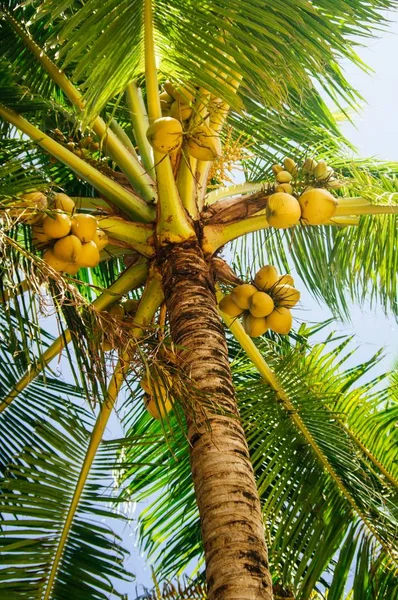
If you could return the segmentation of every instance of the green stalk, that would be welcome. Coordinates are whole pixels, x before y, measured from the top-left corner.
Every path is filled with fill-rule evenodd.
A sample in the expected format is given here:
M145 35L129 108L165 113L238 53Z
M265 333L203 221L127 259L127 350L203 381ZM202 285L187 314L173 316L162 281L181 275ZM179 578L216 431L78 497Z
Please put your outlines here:
M149 257L154 256L155 252L153 242L154 230L153 225L130 222L117 217L98 217L98 223L99 227L106 232L110 238L128 243L129 246L144 256Z
M153 317L156 311L160 306L164 300L164 296L161 281L161 275L157 268L152 267L149 272L145 287L136 312L134 316L134 321L135 325L131 331L131 335L136 338L141 336L150 325Z
M342 494L385 550L386 550L385 544L373 527L366 516L356 502L352 495L327 459L324 456L316 441L298 413L295 407L270 367L263 357L251 338L247 335L241 323L236 317L232 318L219 311L222 318L240 345L266 382L277 394L280 400L286 408L291 418L310 446L319 461L333 480ZM218 287L217 292L217 300L220 301L224 295Z
M182 162L178 173L177 182L178 191L183 205L193 220L197 221L199 218L199 213L196 201L196 185L195 175L198 160L187 155L182 157Z
M141 193L146 200L151 201L156 197L156 192L154 187L154 183L137 159L132 156L114 134L107 127L102 118L96 117L92 124L92 128L99 137L104 140L107 152L125 174L134 188ZM8 11L3 11L5 18L23 42L36 58L48 73L52 79L60 88L74 105L83 112L85 104L82 95L68 79L64 73L52 62L44 52L11 15Z
M236 185L218 189L211 192L206 196L205 200L205 204L209 205L213 204L219 200L247 193L251 193L262 189L268 184L264 183L243 183L245 184Z
M339 204L336 211L335 216L356 216L365 215L388 214L398 214L398 205L376 205L364 202L362 205L354 203L350 204L349 202L341 204L339 199Z
M70 168L80 177L89 183L125 213L135 219L142 221L152 221L154 214L152 207L148 206L146 202L103 174L47 135L30 123L20 115L12 110L0 105L0 117L12 124L19 129L33 140L46 151Z
M138 157L136 151L132 142L124 130L114 118L110 122L110 128L117 137L121 143L125 146L134 157L138 160Z
M268 228L270 227L266 219L265 211L261 211L260 213L252 217L231 223L227 224L218 224L205 226L203 230L202 248L206 255L212 255L215 251L234 239L252 232Z
M106 290L93 302L93 306L100 311L104 310L132 289L139 286L144 282L147 275L148 268L146 262L138 265L134 265L130 267ZM34 366L29 366L28 370L23 376L15 385L13 389L0 404L0 413L9 406L14 399L27 387L30 382L40 374L46 367L62 350L71 340L70 330L66 330L63 335L59 336L47 350L40 356L40 363Z
M191 238L196 234L188 218L179 196L169 156L155 151L154 157L158 187L158 216L156 228L159 240L162 244L179 243ZM145 72L149 121L151 123L161 117L161 109L158 88L157 72L154 47L153 22L153 9L152 0L145 0L144 9L145 43Z
M149 126L148 118L141 90L134 81L126 87L126 97L130 112L136 141L142 162L148 173L154 174L154 164L153 160L152 149L146 136L146 132Z
M111 206L103 198L97 197L90 197L72 196L71 198L75 203L78 210L89 210L99 212L97 211L111 212Z

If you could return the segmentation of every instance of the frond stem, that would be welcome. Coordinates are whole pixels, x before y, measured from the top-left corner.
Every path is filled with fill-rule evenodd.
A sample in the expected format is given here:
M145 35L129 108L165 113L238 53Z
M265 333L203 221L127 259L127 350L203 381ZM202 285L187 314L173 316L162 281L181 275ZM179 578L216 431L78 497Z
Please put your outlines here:
M146 132L149 126L148 117L143 99L141 90L135 82L131 82L126 89L126 97L130 112L132 121L135 138L141 159L146 170L153 176L155 175L152 149L146 136Z

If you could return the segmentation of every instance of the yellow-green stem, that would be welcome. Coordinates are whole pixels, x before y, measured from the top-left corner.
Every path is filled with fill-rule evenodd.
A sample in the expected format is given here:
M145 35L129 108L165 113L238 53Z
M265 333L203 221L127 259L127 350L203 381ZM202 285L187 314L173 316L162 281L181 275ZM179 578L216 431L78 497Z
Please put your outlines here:
M135 223L130 221L126 221L117 217L98 217L98 224L100 228L106 232L108 236L116 240L120 240L129 244L129 246L144 256L151 257L155 255L154 242L154 227L149 224Z
M126 356L126 361L122 358L119 360L109 384L106 397L102 404L101 409L91 435L85 458L73 495L58 544L44 594L43 600L49 600L52 590L57 571L61 562L65 547L80 500L93 462L100 444L102 440L105 429L114 406L121 387L129 364Z
M72 200L75 202L77 210L87 210L96 211L111 212L112 210L110 204L106 202L103 198L97 197L90 197L72 196Z
M368 528L379 542L384 549L386 545L356 502L344 483L335 471L333 467L324 456L312 435L301 418L298 412L272 370L269 366L252 340L246 333L240 321L236 318L232 318L219 311L222 318L240 345L266 382L277 394L297 427L313 450L317 458L325 469L329 474L343 495ZM219 288L217 288L217 298L218 302L222 299L223 294Z
M149 334L148 328L156 311L160 306L164 299L163 289L161 283L161 275L156 267L152 266L149 272L146 284L138 307L134 317L134 322L136 326L132 328L131 333L134 338L139 337L144 334L146 330Z
M138 157L136 151L132 142L124 130L115 119L112 119L110 123L110 128L120 141L138 161Z
M134 133L141 159L145 168L152 177L155 176L154 167L153 154L152 149L146 136L146 132L149 126L148 117L143 99L141 90L134 81L127 86L126 93L127 102L130 110Z
M246 194L261 190L267 186L266 182L262 183L246 183L238 185L230 186L225 188L221 188L213 191L208 194L205 199L205 204L208 205L213 204L218 201L222 199Z
M270 228L263 210L261 213L255 215L255 216L228 224L218 224L205 226L203 232L202 248L206 255L210 255L230 241L244 235L263 229Z
M147 262L131 266L119 277L117 281L101 294L93 303L96 309L101 311L107 308L129 291L142 284L145 280L148 271ZM9 406L14 399L26 388L28 384L42 372L46 367L63 349L71 340L70 330L66 330L63 335L56 339L53 343L40 357L40 362L34 366L30 366L25 374L15 385L13 389L0 404L0 413Z
M154 217L154 210L146 202L103 174L37 128L30 123L19 114L5 107L0 105L0 117L12 124L28 136L49 153L74 171L77 175L90 184L129 216L140 221L151 221Z
M109 130L101 117L96 117L92 124L92 128L99 137L104 140L107 152L125 174L134 188L141 192L144 198L149 201L156 197L156 191L154 187L154 183L136 158L130 154L114 134ZM72 103L82 112L84 108L84 101L82 95L68 79L65 74L54 64L30 36L8 12L4 10L4 16L24 43L49 74L52 79L62 90Z
M169 156L154 151L154 157L158 187L158 216L156 229L159 241L163 244L182 242L194 236L194 230L188 218L179 196ZM144 7L145 47L145 72L149 121L151 123L161 117L161 108L160 104L155 54L153 28L153 0L145 0Z
M195 221L199 219L199 214L198 207L196 202L195 193L196 182L195 178L197 163L197 159L193 158L188 155L183 155L181 165L178 173L177 184L180 197L183 205L191 217Z
M335 216L358 216L362 215L393 214L398 214L398 205L371 205L373 204L355 205L346 204L338 206Z

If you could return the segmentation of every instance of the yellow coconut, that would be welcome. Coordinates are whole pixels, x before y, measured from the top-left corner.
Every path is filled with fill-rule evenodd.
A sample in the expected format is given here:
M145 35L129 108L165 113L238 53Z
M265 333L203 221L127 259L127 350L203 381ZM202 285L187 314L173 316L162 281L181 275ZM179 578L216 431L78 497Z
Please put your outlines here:
M45 233L44 232L42 226L38 225L34 225L32 228L32 242L34 246L39 248L47 244L52 238Z
M192 113L192 109L189 105L183 104L177 101L174 101L170 109L170 116L179 120L182 121L188 120L191 117Z
M173 84L169 81L165 81L163 85L165 92L174 99L175 92L175 88Z
M80 267L77 263L73 262L69 262L64 270L65 274L66 273L73 276L76 275L80 268Z
M174 98L166 91L159 94L159 98L162 104L163 101L163 103L171 105L174 101Z
M272 167L272 170L275 175L276 175L284 170L284 168L283 166L278 164L274 164Z
M286 171L287 171L293 175L297 175L297 165L294 160L288 157L286 157L283 162L284 167Z
M232 298L231 294L227 294L227 295L223 297L219 304L219 307L222 312L231 317L235 317L241 315L244 310L237 305Z
M82 248L80 253L76 262L80 267L93 267L97 266L100 260L100 256L99 251L96 245L93 241L82 244Z
M307 173L313 173L318 163L312 158L307 158L303 164L303 168L302 166L303 171Z
M179 149L182 143L182 137L183 135L182 126L179 120L171 117L161 117L153 122L148 129L146 134L149 142L155 150L163 154L169 154Z
M187 88L178 85L174 87L174 99L179 101L179 102L183 104L187 104L191 103L194 99L194 90L191 88Z
M271 195L268 199L266 211L266 217L270 226L277 228L282 228L282 229L291 227L295 225L299 222L301 215L300 205L294 196L282 192L278 192Z
M73 263L75 263L82 249L82 244L78 237L72 234L58 240L54 245L53 250L54 254L58 259Z
M257 337L263 335L268 329L267 320L263 317L254 317L252 314L248 313L243 316L243 326L246 333L251 337Z
M86 243L92 241L96 233L97 229L97 221L95 217L91 215L87 214L77 214L72 218L72 222L71 229L72 233L79 238L81 242Z
M285 274L278 278L276 285L287 285L294 286L294 281L293 277L289 274Z
M52 249L48 249L43 255L43 260L51 267L56 271L61 272L61 271L65 271L68 266L69 262L61 260L56 257L53 252Z
M189 155L201 161L214 161L217 157L221 155L222 149L220 138L216 132L206 125L201 125L192 133L187 142L187 150Z
M292 180L292 176L291 173L285 170L281 170L276 176L276 181L279 183L288 183Z
M328 176L327 175L328 169L327 164L324 160L320 160L317 164L313 171L314 173L315 178L321 180Z
M139 302L139 300L133 299L129 299L122 304L123 308L126 314L135 313L137 309Z
M249 301L251 296L258 291L254 285L250 284L241 284L243 285L236 286L233 290L231 294L231 298L235 304L237 304L241 309L245 310L249 310Z
M144 400L145 408L149 413L152 417L158 420L164 419L168 413L172 410L172 404L169 398L156 398L156 400L151 396L145 393Z
M63 193L58 193L56 194L55 195L55 207L61 211L65 212L69 214L72 214L75 208L75 202L67 195Z
M125 310L123 306L120 304L116 303L112 305L112 306L107 312L114 317L121 320L124 318L125 314Z
M45 217L43 221L42 226L43 232L51 238L56 239L64 237L70 233L71 227L71 219L69 215L60 211L56 210L50 215Z
M104 249L108 243L108 237L106 233L101 229L97 228L92 241L96 244L99 250L100 251Z
M337 209L338 203L331 193L324 189L318 188L314 188L303 193L299 198L299 202L301 209L301 217L303 221L311 225L318 225L326 223L335 215Z
M288 334L292 327L292 316L290 311L288 308L281 307L277 308L266 318L267 326L273 331L280 334Z
M299 301L301 296L300 291L290 285L283 284L285 285L276 285L273 291L274 297L277 304L282 306L286 308L293 308Z
M258 291L250 298L249 305L249 309L252 316L257 317L265 317L269 315L273 311L274 307L274 302L271 296L264 292Z
M47 208L47 197L41 192L31 192L19 196L17 201L10 206L9 215L12 217L17 218L22 222L31 225L37 224L41 222L45 216L44 212Z
M262 291L267 290L271 288L275 285L278 280L279 275L277 270L274 266L270 265L266 265L259 270L255 276L254 282L258 289Z
M293 188L291 184L287 183L283 183L276 186L275 189L276 192L282 192L287 193L291 195L293 192Z

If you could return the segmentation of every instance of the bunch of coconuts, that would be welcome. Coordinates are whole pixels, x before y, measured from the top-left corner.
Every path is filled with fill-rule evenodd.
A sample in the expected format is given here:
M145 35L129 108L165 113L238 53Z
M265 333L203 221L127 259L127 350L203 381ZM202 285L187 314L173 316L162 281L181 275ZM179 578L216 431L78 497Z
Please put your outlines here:
M192 123L191 117L193 112L192 107L195 101L196 90L175 86L167 81L164 85L164 91L159 95L162 111L162 117L154 121L148 129L146 134L149 142L155 151L165 155L172 155L179 151L184 141L184 149L188 155L201 161L215 161L221 154L221 142L217 131L211 127L209 118L204 119L198 123Z
M54 206L49 210L47 197L40 191L21 195L9 210L10 216L15 217L20 221L32 226L32 241L35 246L43 250L43 260L56 271L74 275L81 267L96 267L100 260L100 251L109 243L106 233L98 227L97 219L93 215L75 213L75 203L70 197L63 193L54 194Z
M144 396L144 403L146 409L152 417L158 420L163 419L171 410L173 406L170 397L170 392L172 385L172 379L169 374L163 374L163 378L157 377L151 377L146 376L141 379L140 384L145 393Z
M252 337L258 337L270 330L280 334L288 334L292 327L292 318L291 309L296 305L300 298L300 292L294 286L294 279L288 274L280 276L275 266L266 265L259 270L255 276L253 283L245 283L237 286L228 294L223 297L219 304L220 311L231 317L237 317L242 316L243 326L247 334Z
M294 188L298 181L299 167L292 158L284 158L283 165L277 164L273 165L272 169L276 179L275 188L275 193L269 196L266 209L266 216L268 224L273 227L282 229L292 227L300 222L304 225L322 225L330 222L337 210L338 202L328 190L323 187L313 187L321 185L329 187L338 187L342 184L335 178L333 170L323 159L318 162L311 158L306 159L301 169L308 184L301 194L295 193Z

